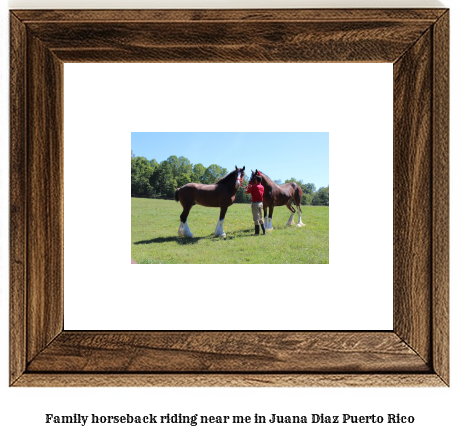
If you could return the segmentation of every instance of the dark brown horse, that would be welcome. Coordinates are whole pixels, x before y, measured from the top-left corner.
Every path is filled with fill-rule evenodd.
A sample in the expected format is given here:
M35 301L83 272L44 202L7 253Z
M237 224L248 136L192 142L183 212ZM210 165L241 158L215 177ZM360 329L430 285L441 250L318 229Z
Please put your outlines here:
M302 223L301 200L303 194L302 190L296 183L292 182L282 185L278 185L262 172L255 170L251 175L250 182L255 183L255 177L258 172L262 179L261 183L264 187L263 204L264 211L265 225L266 230L273 230L272 222L273 210L275 206L285 206L290 210L291 214L286 226L295 225L294 218L295 210L292 205L293 201L297 207L298 217L297 227L306 226ZM267 209L269 209L269 214L267 213Z
M207 207L218 207L221 209L219 218L215 230L215 236L225 237L226 235L223 229L223 223L227 210L234 202L236 193L241 186L245 173L244 174L245 167L239 168L236 166L234 171L228 174L213 185L190 183L178 188L175 192L175 200L180 202L183 208L183 212L180 216L181 223L178 231L178 235L190 238L194 237L187 224L187 219L192 206L196 204Z

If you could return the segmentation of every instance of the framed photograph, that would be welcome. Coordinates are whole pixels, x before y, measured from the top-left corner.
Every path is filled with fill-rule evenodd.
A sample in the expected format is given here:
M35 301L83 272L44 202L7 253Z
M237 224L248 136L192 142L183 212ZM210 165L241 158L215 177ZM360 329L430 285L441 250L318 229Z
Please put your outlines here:
M329 264L329 132L154 132L131 132L131 259L142 264ZM267 74L266 64L256 64L256 74L250 79L251 71L244 64L238 79L229 84L239 100L242 83L247 83L252 88L263 70ZM242 105L224 98L219 109L219 102L197 110L200 118L210 119L210 125L214 125L208 108L224 117L223 105L244 112ZM204 72L195 81L198 88L205 89L212 76L221 83L223 74L214 75L208 64L194 64L197 70ZM253 105L243 117L230 114L225 115L230 125L252 114L263 112L261 108L255 108L260 97L255 95L256 89L251 97ZM274 234L274 230L285 230L279 235L277 251L273 249L273 242L268 236ZM262 178L256 191L249 192L251 179L254 183L258 175ZM181 64L169 64L165 71L180 69ZM277 105L273 102L267 109L275 115ZM218 64L225 70L228 65L232 67L240 64ZM233 244L216 244L216 238ZM209 89L214 90L220 85L209 83ZM153 75L158 78L158 68L153 68ZM266 86L261 86L258 91L265 93ZM240 169L233 163L241 159ZM166 101L177 100L170 96ZM256 235L268 237L255 239ZM159 81L164 86L168 81Z
M448 134L449 80L448 76L449 14L448 9L305 9L301 10L83 10L11 11L11 57L10 272L11 282L10 325L10 386L449 386L449 275ZM64 65L85 63L164 64L236 64L391 63L393 74L393 286L393 329L372 331L343 328L328 331L305 328L255 329L173 329L169 326L156 329L114 330L110 329L82 330L64 328L65 297L64 266L68 256L64 257L64 101ZM97 295L101 286L92 277L86 285ZM79 259L83 276L91 259ZM354 284L344 282L343 293ZM370 293L376 284L369 280Z

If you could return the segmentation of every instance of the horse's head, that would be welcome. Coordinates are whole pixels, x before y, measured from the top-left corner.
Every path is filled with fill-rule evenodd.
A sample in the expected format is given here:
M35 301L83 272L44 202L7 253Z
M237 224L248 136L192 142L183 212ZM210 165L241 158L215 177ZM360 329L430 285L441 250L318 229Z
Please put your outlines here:
M235 188L237 189L241 187L242 186L245 174L244 169L245 171L245 166L242 168L238 168L236 165L235 167Z
M251 170L252 172L251 171L251 176L249 182L253 184L257 183L256 182L256 176L261 176L261 173L256 169L255 171Z

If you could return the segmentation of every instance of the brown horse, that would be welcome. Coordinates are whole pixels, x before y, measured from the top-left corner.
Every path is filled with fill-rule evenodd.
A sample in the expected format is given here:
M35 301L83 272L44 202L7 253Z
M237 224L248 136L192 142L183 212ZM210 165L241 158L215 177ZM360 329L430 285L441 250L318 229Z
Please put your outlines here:
M302 190L296 183L292 182L282 185L278 185L262 172L256 170L251 174L250 183L256 183L255 175L259 174L263 178L261 183L264 187L263 204L264 211L265 225L266 230L273 230L272 221L273 209L277 206L285 206L290 210L291 214L286 226L295 225L294 218L295 210L292 205L293 201L297 207L298 215L299 218L296 227L301 227L306 225L302 223L301 200L303 194ZM267 213L267 209L269 209L269 216Z
M228 174L213 185L190 183L175 190L175 200L180 202L183 208L183 212L180 216L181 223L178 231L178 235L190 238L194 237L187 224L187 219L192 206L196 204L207 207L218 207L221 209L219 218L216 226L214 235L217 236L225 237L226 235L223 229L223 222L228 208L234 203L236 193L241 186L245 173L244 174L245 167L239 168L236 166L234 171Z

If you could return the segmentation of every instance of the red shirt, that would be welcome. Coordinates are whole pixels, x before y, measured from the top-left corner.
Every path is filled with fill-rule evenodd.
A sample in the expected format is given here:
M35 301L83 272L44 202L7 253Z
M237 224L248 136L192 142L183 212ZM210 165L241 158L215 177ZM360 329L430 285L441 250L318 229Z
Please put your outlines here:
M262 202L263 200L264 187L260 184L249 184L245 192L246 193L251 193L252 198L252 202Z

